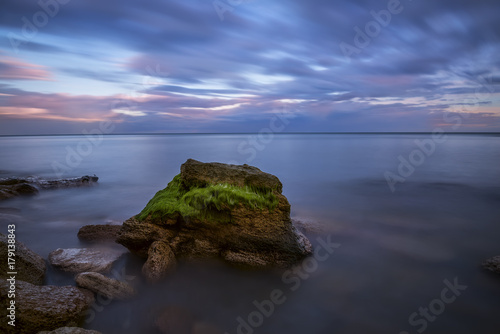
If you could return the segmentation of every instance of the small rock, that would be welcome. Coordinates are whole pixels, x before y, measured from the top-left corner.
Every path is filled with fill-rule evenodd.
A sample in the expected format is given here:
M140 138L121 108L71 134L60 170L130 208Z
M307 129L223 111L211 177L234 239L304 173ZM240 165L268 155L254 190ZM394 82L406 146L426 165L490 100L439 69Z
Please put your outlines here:
M7 260L8 256L8 241L8 237L0 233L0 277L5 278L9 278L6 272L13 271L17 272L16 279L39 285L43 283L46 267L44 259L34 252L26 247L23 243L16 241L15 244L15 264L14 262L15 270L8 270Z
M62 327L52 331L42 331L37 334L101 334L103 333L93 330L88 330L78 327Z
M94 292L105 296L111 299L124 300L130 298L136 294L134 288L127 283L110 278L107 277L99 273L93 272L85 272L77 275L75 279L78 286L82 287Z
M49 262L55 267L62 270L74 273L89 272L108 272L111 268L114 262L116 262L123 252L113 251L101 251L101 250L85 248L81 249L71 248L73 249L57 249L49 254Z
M48 190L52 189L56 189L74 187L90 186L98 182L99 177L86 175L81 177L76 178L62 179L44 179L36 177L32 177L28 178L32 183L36 184L39 188Z
M34 195L38 193L38 189L35 187L27 183L9 184L8 183L10 182L3 182L7 184L1 184L0 182L0 200L7 199L18 196L25 195Z
M170 273L174 271L176 266L176 260L175 255L169 245L164 242L160 241L155 241L150 247L148 253L148 258L142 269L143 274L149 282L154 283L160 281Z
M28 334L37 333L40 331L50 331L65 326L78 324L83 320L85 313L88 308L94 301L93 295L89 291L72 286L40 286L22 281L16 281L15 313L16 317L15 327L9 326L4 318L0 323L0 332L4 333L23 334ZM0 279L0 306L2 310L6 310L9 300L7 297L10 287L10 282L4 279Z
M304 233L324 233L328 230L327 227L319 222L310 220L302 219L292 218L292 222L297 229L301 232Z
M157 319L155 324L159 331L164 334L191 334L195 319L194 315L189 311L185 309L179 307L173 306L165 308Z
M117 237L119 230L120 232L121 225L87 225L82 227L81 227L78 233L78 238L81 240L93 242L98 241L104 241L108 240L111 241L115 241Z
M20 195L34 195L38 193L38 189L35 187L29 184L25 183L21 183L21 184L14 185L12 188L12 190L16 192Z
M482 263L483 268L493 272L498 273L500 274L500 256L495 256L495 257L488 259Z
M123 222L117 240L117 242L124 245L137 255L144 258L147 258L149 249L152 243L157 240L167 240L172 239L176 232L167 230L156 225L150 224L139 224L134 217L133 217Z

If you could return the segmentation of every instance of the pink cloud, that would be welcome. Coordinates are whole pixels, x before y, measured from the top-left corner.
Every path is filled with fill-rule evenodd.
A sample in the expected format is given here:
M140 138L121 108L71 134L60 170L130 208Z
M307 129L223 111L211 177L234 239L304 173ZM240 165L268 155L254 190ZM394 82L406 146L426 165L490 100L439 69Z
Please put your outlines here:
M35 64L28 63L21 60L6 56L0 53L0 80L37 80L48 81L52 80L52 75L43 66Z

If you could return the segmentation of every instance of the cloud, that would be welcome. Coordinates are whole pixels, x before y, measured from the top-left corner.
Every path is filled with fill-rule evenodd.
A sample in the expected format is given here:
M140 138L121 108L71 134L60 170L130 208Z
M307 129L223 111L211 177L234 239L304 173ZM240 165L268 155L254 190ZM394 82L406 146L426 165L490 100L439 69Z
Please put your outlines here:
M130 131L246 131L256 131L268 121L274 110L286 107L297 112L296 121L290 128L298 131L431 131L442 115L468 103L477 107L470 119L471 130L500 128L496 117L500 104L498 86L500 75L500 25L496 1L447 0L430 2L402 1L402 12L391 16L389 24L380 24L380 31L347 60L340 47L341 42L355 45L356 28L366 31L366 24L376 20L373 14L387 9L387 3L364 0L263 2L259 1L243 2L224 14L224 21L220 21L211 1L155 1L109 0L72 1L60 6L57 14L30 38L23 33L24 17L32 24L34 15L43 9L35 2L4 0L1 31L26 39L19 48L19 55L7 57L0 62L0 79L7 84L0 91L14 96L0 95L1 119L15 119L11 108L15 108L28 119L91 122L100 119L122 120L120 126ZM52 78L49 68L57 74L61 83L40 82ZM95 92L96 83L106 83L107 93ZM0 46L6 55L13 52L5 39ZM36 59L37 65L31 65L20 59ZM40 108L44 113L35 113L33 108Z
M37 80L48 81L53 79L51 73L46 70L44 66L33 64L28 63L21 60L10 57L4 55L0 51L0 80Z

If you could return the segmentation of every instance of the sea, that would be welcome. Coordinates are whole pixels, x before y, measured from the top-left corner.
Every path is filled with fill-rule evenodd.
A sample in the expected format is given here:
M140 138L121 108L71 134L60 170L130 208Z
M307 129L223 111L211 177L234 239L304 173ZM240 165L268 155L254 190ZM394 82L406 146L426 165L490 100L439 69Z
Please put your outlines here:
M180 165L190 158L201 161L251 165L279 177L291 206L291 215L298 226L321 252L290 269L246 270L231 267L219 261L180 262L175 273L156 285L147 284L141 276L142 260L128 253L118 261L110 274L135 286L137 294L132 300L116 301L98 298L86 316L83 327L107 333L160 333L154 324L165 308L182 309L196 319L196 333L226 333L231 334L274 333L347 334L469 333L498 334L500 326L500 275L485 270L480 266L484 260L500 254L500 136L493 134L439 134L425 133L371 134L237 134L103 135L91 134L78 136L0 136L0 177L32 175L47 178L68 178L95 174L100 178L96 186L42 191L36 196L11 199L0 202L0 232L7 234L7 224L16 224L16 238L46 259L50 252L58 248L125 248L114 243L91 244L78 240L77 233L81 226L92 224L118 224L141 211L152 196L180 172ZM75 285L74 278L48 265L45 285Z

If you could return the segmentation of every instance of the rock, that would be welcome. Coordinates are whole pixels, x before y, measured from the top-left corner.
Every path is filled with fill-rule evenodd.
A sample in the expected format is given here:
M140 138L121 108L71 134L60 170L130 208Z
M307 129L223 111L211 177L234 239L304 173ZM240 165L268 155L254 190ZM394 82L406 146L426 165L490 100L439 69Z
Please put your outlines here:
M15 247L14 251L15 255L14 259L15 261L14 266L14 270L8 270L8 265L7 260L9 248L8 237L0 233L0 278L8 278L11 276L6 273L12 271L17 272L16 279L28 282L34 284L42 284L44 279L46 267L44 259L34 252L26 247L23 243L16 241L14 245Z
M120 225L88 225L81 227L78 233L78 239L91 242L100 241L104 241L108 240L111 241L115 241L118 233L121 227Z
M280 194L282 191L282 184L276 176L266 173L255 167L247 165L231 165L219 163L203 163L189 158L181 167L181 179L183 184L186 188L201 187L211 184L225 183L235 185L241 187L248 186L260 189L274 190Z
M125 221L119 233L117 241L139 256L147 257L151 245L156 241L161 241L169 245L177 258L198 258L219 257L233 264L257 267L289 267L312 253L312 247L308 239L294 228L290 218L290 205L282 192L282 184L276 176L262 172L258 168L245 165L240 166L217 163L203 163L190 159L181 166L181 173L173 179L165 189L158 192L140 214Z
M157 240L171 240L175 235L175 231L171 230L168 230L153 224L146 224L138 223L136 219L132 217L123 223L118 235L117 242L125 246L133 253L141 257L146 258L148 257L148 251L152 243Z
M297 229L301 232L304 233L327 233L328 231L328 226L321 223L317 221L306 219L304 219L292 218L292 222Z
M185 309L175 306L171 306L166 308L161 312L160 316L156 319L155 324L157 328L161 333L166 334L191 334L195 319L194 315L189 311Z
M100 334L102 333L94 330L88 330L78 327L62 327L52 331L42 331L37 334Z
M37 177L20 177L0 178L0 200L8 199L14 197L24 195L34 195L38 193L39 189L47 190L48 189L52 189L74 187L87 186L95 184L98 180L98 176L90 176L86 175L78 178L62 179L45 179Z
M23 195L35 195L38 193L38 189L32 185L27 183L9 184L11 182L3 182L0 179L0 200L2 200Z
M20 195L34 195L38 193L38 189L31 185L27 183L22 183L14 185L11 188L12 190Z
M493 272L498 273L500 274L500 256L495 256L483 262L482 265L483 268Z
M29 334L54 330L60 327L76 325L82 321L87 309L94 301L93 295L88 291L71 286L40 286L22 281L16 281L15 304L16 309L15 312L16 318L15 323L15 327L8 325L4 318L0 323L0 332L4 333L23 334ZM2 310L6 309L9 302L8 293L10 285L8 281L4 279L0 279L0 303Z
M92 176L87 175L80 177L76 178L64 179L54 179L56 180L38 178L34 178L36 185L42 189L54 189L76 187L91 186L97 183L99 178L95 175Z
M115 279L109 278L99 273L93 272L85 272L77 275L75 278L76 283L81 287L102 295L110 299L125 300L130 298L136 294L134 288L129 284L125 282L119 281Z
M223 334L222 330L216 326L212 324L203 322L198 322L193 325L192 331L191 334Z
M143 274L149 282L154 283L160 281L170 273L175 270L176 264L176 260L175 255L168 244L162 241L154 241L151 245L148 252L148 258L142 269Z
M113 264L124 253L117 251L103 251L96 249L85 248L79 249L73 248L71 249L57 249L49 254L49 262L55 267L62 270L74 273L89 272L89 271L96 272L108 272L111 268Z

